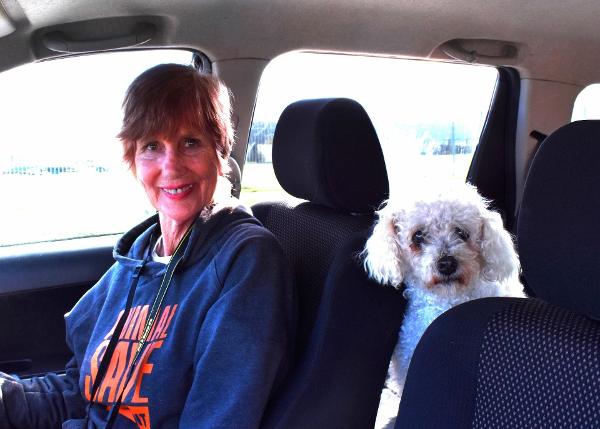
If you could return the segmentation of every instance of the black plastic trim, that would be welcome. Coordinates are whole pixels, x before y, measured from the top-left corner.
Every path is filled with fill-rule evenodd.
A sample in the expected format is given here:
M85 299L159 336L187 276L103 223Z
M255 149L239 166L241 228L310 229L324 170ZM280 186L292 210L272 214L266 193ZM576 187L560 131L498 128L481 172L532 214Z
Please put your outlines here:
M29 245L0 248L0 295L37 290L68 285L96 282L113 263L112 250L117 236L106 236L60 242L40 243Z
M492 207L502 215L506 228L513 233L516 226L516 185L515 146L520 90L520 77L517 70L509 67L499 67L498 72L498 78L496 88L477 148L474 155L467 177L467 181L476 186L481 194L492 202Z

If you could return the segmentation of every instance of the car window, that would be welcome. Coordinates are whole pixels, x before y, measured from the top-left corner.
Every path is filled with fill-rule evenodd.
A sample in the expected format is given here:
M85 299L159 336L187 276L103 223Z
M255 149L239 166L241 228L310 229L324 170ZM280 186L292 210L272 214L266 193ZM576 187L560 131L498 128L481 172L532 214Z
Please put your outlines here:
M297 100L314 98L345 97L354 99L361 103L373 121L384 152L392 193L416 178L464 181L489 108L497 77L496 69L489 67L400 59L346 55L307 53L289 53L274 59L266 68L261 79L248 145L242 185L242 199L249 204L275 198L286 198L286 194L277 183L271 164L271 151L273 134L278 117L286 106Z
M142 71L158 63L171 62L191 64L192 52L180 50L149 50L81 56L29 64L0 73L0 115L3 119L0 134L2 153L0 160L0 188L3 192L3 208L0 212L0 246L112 234L125 231L153 212L146 200L141 189L123 163L121 145L115 137L120 127L122 98L129 83Z
M600 84L594 84L586 86L580 93L575 100L572 117L572 121L591 119L600 119Z

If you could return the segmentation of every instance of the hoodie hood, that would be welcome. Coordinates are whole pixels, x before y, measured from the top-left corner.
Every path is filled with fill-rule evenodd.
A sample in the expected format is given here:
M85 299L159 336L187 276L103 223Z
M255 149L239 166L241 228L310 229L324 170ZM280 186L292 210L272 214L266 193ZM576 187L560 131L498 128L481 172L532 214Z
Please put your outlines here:
M196 220L181 261L179 265L183 267L192 264L204 256L211 246L215 244L223 234L239 224L253 224L262 226L260 222L254 218L246 206L229 204L215 206L209 216L201 215ZM125 233L116 244L113 250L113 257L119 263L127 265L141 265L146 257L151 237L156 239L160 234L159 214L155 214Z

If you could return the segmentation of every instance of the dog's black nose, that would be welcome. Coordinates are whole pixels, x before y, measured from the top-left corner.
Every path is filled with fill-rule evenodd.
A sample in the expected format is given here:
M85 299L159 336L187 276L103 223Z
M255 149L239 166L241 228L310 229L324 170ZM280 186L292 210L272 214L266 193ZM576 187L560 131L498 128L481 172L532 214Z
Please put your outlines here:
M442 256L437 262L437 268L440 273L444 275L449 275L453 274L456 270L458 266L458 262L455 257L451 256Z

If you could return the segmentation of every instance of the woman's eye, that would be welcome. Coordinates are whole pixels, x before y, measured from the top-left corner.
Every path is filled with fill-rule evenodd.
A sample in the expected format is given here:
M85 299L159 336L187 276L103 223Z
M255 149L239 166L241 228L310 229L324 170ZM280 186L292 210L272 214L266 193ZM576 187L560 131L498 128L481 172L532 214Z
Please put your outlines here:
M417 230L413 233L412 238L412 242L416 245L420 246L425 240L425 235L423 231L421 230Z
M154 151L158 149L158 143L156 142L149 142L142 145L142 151L145 152L150 152Z
M199 146L200 146L200 142L198 139L192 138L186 138L183 143L185 148L195 148Z
M465 230L461 228L457 227L456 227L454 233L455 231L455 235L463 241L468 241L470 234Z

